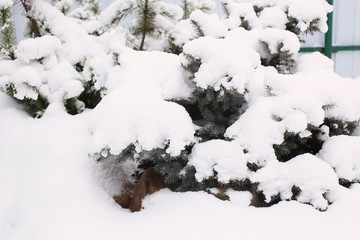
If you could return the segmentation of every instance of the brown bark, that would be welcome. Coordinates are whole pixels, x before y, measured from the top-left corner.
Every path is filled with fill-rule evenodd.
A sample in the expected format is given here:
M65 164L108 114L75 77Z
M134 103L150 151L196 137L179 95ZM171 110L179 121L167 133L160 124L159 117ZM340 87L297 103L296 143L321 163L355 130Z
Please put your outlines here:
M175 190L179 183L171 184L166 183L163 175L153 169L149 169L144 172L136 184L128 183L125 186L123 192L119 195L113 197L118 204L124 208L127 208L134 212L140 211L142 207L142 201L146 195L154 193L164 188L170 188L171 190Z

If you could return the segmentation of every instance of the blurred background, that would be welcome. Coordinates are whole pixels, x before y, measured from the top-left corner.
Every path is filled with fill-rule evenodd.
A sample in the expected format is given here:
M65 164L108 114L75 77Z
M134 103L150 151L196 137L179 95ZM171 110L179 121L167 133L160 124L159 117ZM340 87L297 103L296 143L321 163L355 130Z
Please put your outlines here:
M328 2L333 2L334 9L333 14L333 21L331 39L332 37L332 52L331 57L335 63L335 71L340 75L347 77L359 78L360 74L360 0L334 0ZM303 45L303 47L324 47L325 41L325 34L318 33L314 35L306 37L306 41Z

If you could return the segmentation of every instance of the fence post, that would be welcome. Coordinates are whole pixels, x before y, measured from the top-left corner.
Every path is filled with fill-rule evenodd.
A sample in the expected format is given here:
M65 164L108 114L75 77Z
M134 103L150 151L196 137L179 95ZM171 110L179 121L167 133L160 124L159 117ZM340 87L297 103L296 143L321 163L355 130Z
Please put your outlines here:
M332 12L327 15L328 20L327 18L328 31L325 34L324 52L324 55L328 57L328 58L332 58L333 47L332 44L333 26L333 12ZM328 3L333 6L334 0L328 0Z

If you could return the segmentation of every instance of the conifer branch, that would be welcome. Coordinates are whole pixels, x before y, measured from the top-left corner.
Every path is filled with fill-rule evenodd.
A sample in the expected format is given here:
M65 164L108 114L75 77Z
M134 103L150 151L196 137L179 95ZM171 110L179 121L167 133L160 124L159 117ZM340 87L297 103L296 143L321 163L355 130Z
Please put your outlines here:
M190 8L189 10L189 5L187 0L182 0L181 5L181 7L183 11L183 15L182 19L188 19L191 13Z
M42 36L38 23L30 14L30 12L32 8L32 2L28 0L18 0L18 3L23 7L25 14L25 15L28 20L30 24L30 35L32 35L32 37L38 37Z
M142 37L139 49L140 50L142 51L144 47L146 32L147 28L148 14L148 0L145 0L144 8L143 13L143 17L144 19L143 24L143 28Z
M230 13L228 7L228 3L222 2L221 5L223 13L227 19L228 17L229 19Z
M14 53L16 42L15 32L14 25L12 19L12 14L11 7L2 7L0 10L0 55L4 55L12 60L16 59L15 58L15 53Z
M205 35L201 28L197 22L193 20L191 20L191 22L195 30L198 35L198 37L202 37L205 36Z
M139 4L138 5L139 7L137 15L138 21L138 27L134 29L134 33L135 35L139 35L141 36L141 40L139 48L139 50L143 51L144 49L146 36L153 33L155 29L155 22L154 24L156 14L154 10L152 5L153 3L148 0L139 0Z

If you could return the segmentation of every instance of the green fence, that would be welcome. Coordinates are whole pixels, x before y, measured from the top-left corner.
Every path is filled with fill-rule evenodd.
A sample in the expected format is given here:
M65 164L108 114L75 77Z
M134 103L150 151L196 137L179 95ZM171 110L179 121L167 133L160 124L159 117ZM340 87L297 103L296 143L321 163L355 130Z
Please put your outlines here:
M302 47L299 52L312 52L317 51L321 52L326 56L330 58L332 58L332 54L336 52L343 51L355 51L360 50L360 45L339 46L334 46L333 43L333 12L332 12L328 14L328 18L327 22L329 30L325 33L324 47ZM334 0L327 0L329 4L334 5Z

